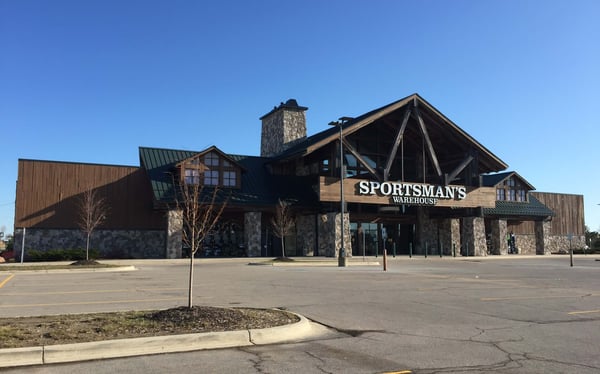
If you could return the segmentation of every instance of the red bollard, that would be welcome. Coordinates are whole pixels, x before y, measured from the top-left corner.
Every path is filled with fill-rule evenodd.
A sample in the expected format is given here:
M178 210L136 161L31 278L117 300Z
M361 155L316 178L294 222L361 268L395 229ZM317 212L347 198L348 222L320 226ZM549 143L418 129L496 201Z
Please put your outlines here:
M387 252L385 248L383 251L383 271L387 271Z

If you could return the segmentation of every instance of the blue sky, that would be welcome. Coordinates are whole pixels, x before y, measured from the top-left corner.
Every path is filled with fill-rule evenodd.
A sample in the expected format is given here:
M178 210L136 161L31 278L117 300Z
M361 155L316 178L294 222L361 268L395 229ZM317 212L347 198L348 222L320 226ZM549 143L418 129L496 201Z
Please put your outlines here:
M138 146L201 150L213 144L228 153L259 155L260 117L281 102L293 97L307 107L308 134L324 130L329 122L343 116L355 116L414 93L421 95L541 191L584 194L586 224L593 230L600 230L600 119L600 2L593 0L418 1L386 0L231 1L74 0L0 0L0 124L1 144L0 225L12 233L18 158L128 165L139 165Z

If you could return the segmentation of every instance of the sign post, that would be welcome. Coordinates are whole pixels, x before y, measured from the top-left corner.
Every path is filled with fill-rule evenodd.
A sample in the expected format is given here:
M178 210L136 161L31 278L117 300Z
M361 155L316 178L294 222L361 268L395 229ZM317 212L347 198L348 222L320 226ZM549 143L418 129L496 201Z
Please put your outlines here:
M20 261L22 265L24 261L24 251L25 241L26 229L27 228L23 227L22 245L21 252L21 257Z
M573 267L573 257L572 240L573 235L574 234L570 233L568 235L569 244L570 262L570 266Z

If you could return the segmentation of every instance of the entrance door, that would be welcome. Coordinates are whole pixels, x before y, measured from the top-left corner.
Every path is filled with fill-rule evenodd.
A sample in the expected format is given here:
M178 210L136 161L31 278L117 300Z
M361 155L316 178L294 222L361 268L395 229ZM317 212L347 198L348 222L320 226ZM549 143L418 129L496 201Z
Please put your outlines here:
M396 254L409 255L410 251L410 247L413 246L414 251L414 238L415 224L399 224L399 237L397 243Z
M380 234L378 230L378 224L365 222L352 222L350 226L351 230L352 246L352 256L375 256L377 252L379 244Z
M393 255L395 250L396 255L408 255L410 246L414 240L414 224L385 223L351 222L352 256L379 256L383 255L383 249L386 249L388 255Z
M382 238L380 252L381 254L385 247L388 255L408 255L410 250L410 246L413 245L414 237L414 224L401 224L397 223L387 224L382 224Z

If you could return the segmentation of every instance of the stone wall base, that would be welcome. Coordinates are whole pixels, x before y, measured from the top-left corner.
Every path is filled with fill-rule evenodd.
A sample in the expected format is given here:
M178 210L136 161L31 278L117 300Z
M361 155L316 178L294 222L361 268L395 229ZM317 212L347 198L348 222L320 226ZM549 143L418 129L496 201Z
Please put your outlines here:
M102 258L165 258L165 247L166 233L161 230L97 230L92 233L90 244L90 248L99 251ZM29 250L45 251L57 249L85 249L86 241L85 235L80 230L72 229L45 229L27 228L25 232L25 254ZM23 237L23 229L15 229L15 252L20 254Z
M552 253L560 253L567 252L571 249L582 249L586 246L585 235L579 236L572 236L571 240L569 240L569 237L565 235L561 236L556 235L552 235L548 237L546 245L546 251Z

